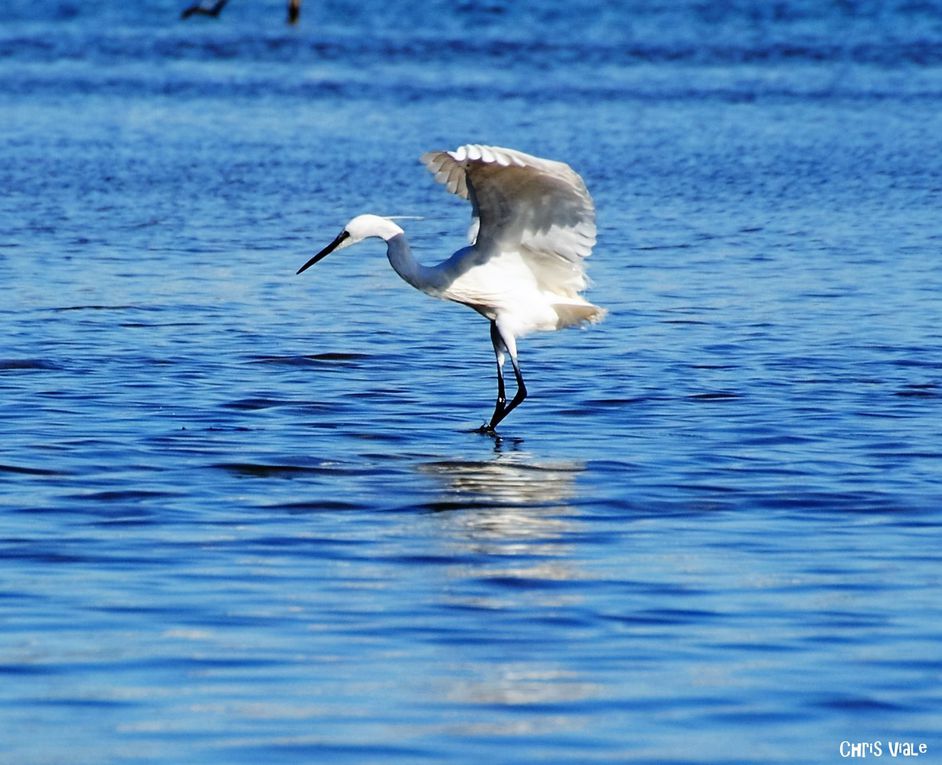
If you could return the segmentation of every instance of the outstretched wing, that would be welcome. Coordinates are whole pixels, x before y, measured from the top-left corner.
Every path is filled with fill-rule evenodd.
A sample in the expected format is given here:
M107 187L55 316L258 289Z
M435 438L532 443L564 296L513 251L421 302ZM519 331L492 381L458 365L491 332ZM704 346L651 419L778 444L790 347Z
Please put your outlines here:
M453 151L430 152L422 156L422 162L449 191L471 202L477 227L472 223L472 236L479 249L495 253L518 252L535 275L542 288L558 294L574 297L587 286L583 259L590 255L596 240L595 212L593 202L581 177L565 163L539 158L511 149L467 144Z

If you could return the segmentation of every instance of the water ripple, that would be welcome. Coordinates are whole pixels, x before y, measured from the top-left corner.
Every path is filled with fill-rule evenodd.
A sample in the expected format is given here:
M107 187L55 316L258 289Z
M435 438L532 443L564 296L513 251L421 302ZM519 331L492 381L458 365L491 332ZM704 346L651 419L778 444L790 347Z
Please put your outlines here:
M0 286L0 609L0 726L10 762L393 762L831 762L843 737L919 739L939 751L940 392L942 363L938 214L942 144L940 14L927 3L594 3L400 2L310 6L296 29L254 3L229 3L220 19L179 21L179 5L62 1L38 16L36 2L9 0L0 32ZM589 297L611 311L599 327L523 338L519 355L531 394L493 438L476 431L494 407L494 361L484 320L462 307L427 299L396 279L378 242L330 257L311 278L294 278L297 265L358 211L425 216L404 223L419 259L431 264L463 244L468 207L436 190L415 157L474 137L569 161L592 189L600 222Z

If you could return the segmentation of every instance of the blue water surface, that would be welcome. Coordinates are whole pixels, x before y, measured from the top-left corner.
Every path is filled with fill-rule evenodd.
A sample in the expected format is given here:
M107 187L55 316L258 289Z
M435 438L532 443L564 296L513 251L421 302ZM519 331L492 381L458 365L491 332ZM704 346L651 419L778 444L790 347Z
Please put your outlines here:
M218 19L178 19L184 2L11 2L0 10L0 758L8 763L839 763L843 741L926 743L925 763L942 758L942 226L942 9L930 2L552 2L304 2L300 26L287 27L281 0L233 0ZM598 205L599 241L590 263L591 300L611 311L603 325L523 339L520 359L531 395L493 438L474 433L494 406L493 358L485 321L464 307L431 300L397 279L377 243L336 254L300 277L293 272L359 212L425 216L402 222L420 260L436 263L462 244L470 209L436 185L417 160L422 151L474 141L565 160L582 174Z

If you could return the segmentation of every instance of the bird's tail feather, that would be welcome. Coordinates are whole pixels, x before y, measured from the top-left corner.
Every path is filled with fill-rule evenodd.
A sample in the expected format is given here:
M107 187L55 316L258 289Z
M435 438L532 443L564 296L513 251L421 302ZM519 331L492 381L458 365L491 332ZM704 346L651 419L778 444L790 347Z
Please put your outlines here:
M589 303L556 303L553 307L558 317L557 325L558 329L566 327L579 325L585 323L599 323L608 312L604 309Z

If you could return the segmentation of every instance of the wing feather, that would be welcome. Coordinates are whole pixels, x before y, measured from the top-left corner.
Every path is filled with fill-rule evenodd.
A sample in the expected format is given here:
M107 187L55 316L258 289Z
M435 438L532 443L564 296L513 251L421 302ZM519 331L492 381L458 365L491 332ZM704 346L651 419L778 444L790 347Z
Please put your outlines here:
M596 240L595 211L592 199L581 177L565 163L536 157L511 149L470 144L451 151L430 152L422 156L423 163L450 192L470 201L473 208L472 218L479 220L478 226L471 225L479 248L497 252L516 251L522 257L544 290L573 298L587 286L583 260L590 255Z

